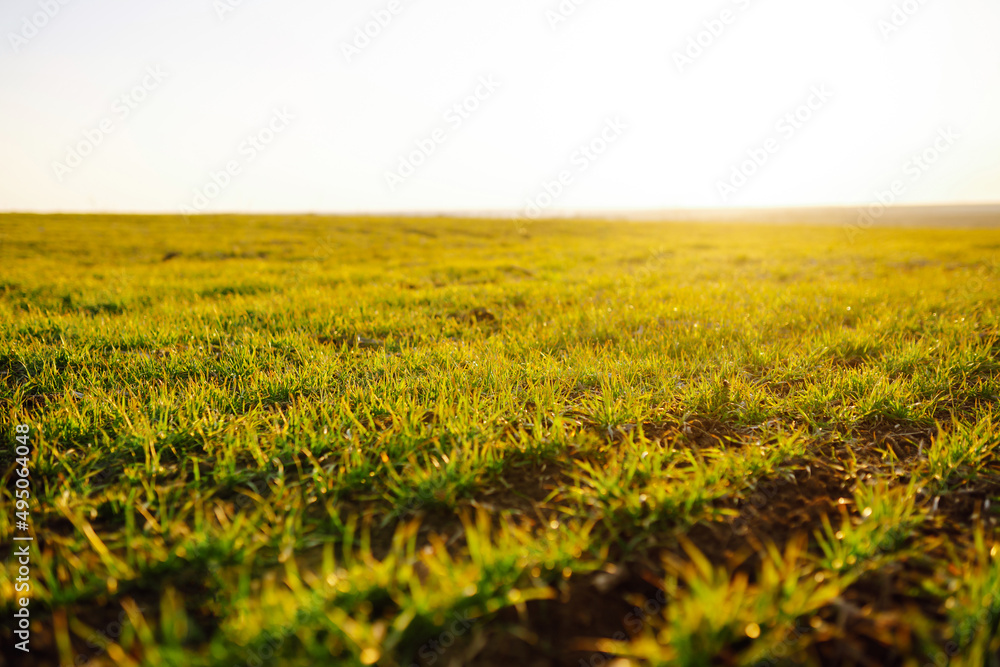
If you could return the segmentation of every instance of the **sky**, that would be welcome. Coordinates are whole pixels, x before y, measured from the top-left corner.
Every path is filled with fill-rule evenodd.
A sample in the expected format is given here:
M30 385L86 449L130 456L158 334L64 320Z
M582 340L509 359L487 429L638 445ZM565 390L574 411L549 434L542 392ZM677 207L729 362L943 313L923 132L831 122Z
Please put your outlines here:
M1000 5L994 0L721 0L697 3L650 0L170 0L2 0L0 15L0 211L79 212L515 212L528 217L571 212L692 208L1000 202Z

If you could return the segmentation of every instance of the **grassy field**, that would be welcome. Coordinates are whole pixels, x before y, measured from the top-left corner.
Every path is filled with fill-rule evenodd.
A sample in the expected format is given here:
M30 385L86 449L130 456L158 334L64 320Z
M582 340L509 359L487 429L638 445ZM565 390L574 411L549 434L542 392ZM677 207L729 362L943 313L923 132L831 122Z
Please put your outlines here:
M0 216L0 471L4 476L0 537L3 654L11 665L378 665L385 667L448 665L997 665L1000 652L1000 231L804 228L586 222L542 222L294 217L109 218ZM15 651L10 621L15 610L15 435L19 423L30 427L31 655Z

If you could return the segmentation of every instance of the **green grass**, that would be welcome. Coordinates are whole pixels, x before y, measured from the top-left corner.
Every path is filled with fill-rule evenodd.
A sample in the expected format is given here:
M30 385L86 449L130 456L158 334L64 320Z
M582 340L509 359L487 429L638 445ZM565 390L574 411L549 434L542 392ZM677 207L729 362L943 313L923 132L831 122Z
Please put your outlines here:
M596 664L618 655L619 665L857 664L861 654L883 665L994 664L1000 647L1000 551L996 521L1000 498L1000 231L870 229L849 242L842 229L547 221L523 229L509 221L271 217L148 218L0 215L0 399L4 508L14 508L14 425L31 426L33 665L264 665ZM0 597L5 617L14 611L13 509L0 513Z

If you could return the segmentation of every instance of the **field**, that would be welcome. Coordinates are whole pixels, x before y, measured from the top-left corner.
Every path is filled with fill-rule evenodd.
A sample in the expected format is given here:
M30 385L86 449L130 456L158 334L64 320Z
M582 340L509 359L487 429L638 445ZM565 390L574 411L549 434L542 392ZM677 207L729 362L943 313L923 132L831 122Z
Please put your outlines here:
M767 226L608 222L262 217L149 218L9 215L0 217L0 472L4 477L0 537L0 603L5 620L16 610L16 425L30 428L31 654L22 654L6 620L0 633L8 665L378 665L384 667L447 665L976 665L1000 665L1000 231Z

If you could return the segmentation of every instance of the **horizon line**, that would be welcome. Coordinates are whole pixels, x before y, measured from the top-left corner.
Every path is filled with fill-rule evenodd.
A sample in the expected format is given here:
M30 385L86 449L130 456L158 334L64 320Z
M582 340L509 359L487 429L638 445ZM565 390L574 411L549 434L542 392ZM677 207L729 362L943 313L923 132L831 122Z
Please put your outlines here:
M943 209L992 212L1000 214L1000 202L945 202L883 205L876 201L859 204L819 204L733 207L699 207L632 208L626 207L599 209L544 209L536 219L597 218L640 215L645 216L667 216L685 214L738 217L749 214L784 212L811 212L815 213L830 212L861 211L880 206L887 212L939 211ZM0 215L81 216L201 217L302 215L322 217L385 217L389 216L478 218L483 217L520 217L530 219L520 208L516 210L501 208L471 209L430 209L407 210L398 209L328 211L300 209L201 211L188 213L178 210L113 210L95 211L73 210L0 210Z

